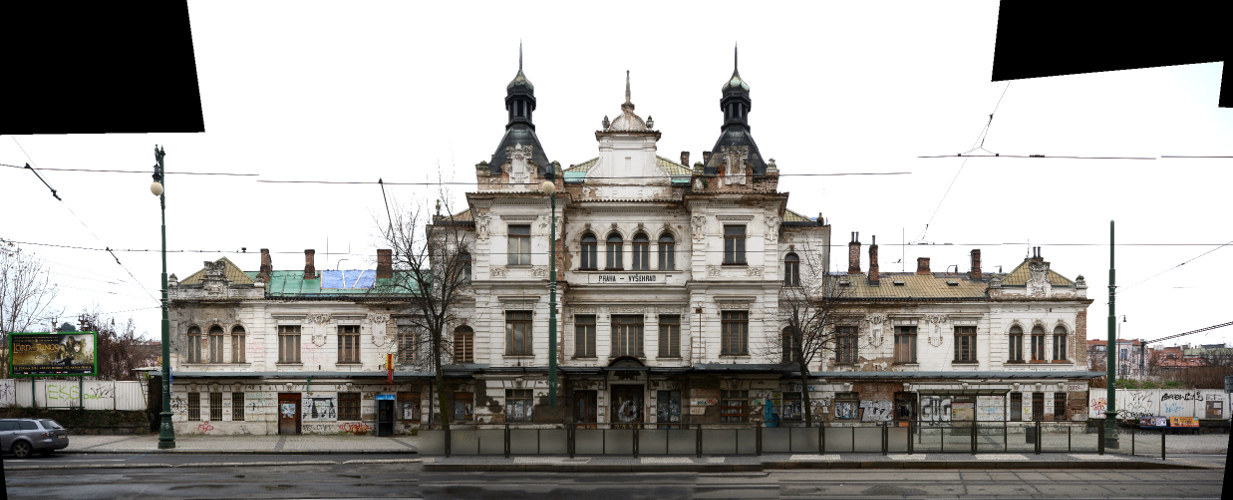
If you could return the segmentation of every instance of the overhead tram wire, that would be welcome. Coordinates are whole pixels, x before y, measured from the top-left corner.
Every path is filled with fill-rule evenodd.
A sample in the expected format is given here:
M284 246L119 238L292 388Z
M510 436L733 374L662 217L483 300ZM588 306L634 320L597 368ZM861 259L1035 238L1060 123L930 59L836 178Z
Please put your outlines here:
M1117 292L1120 294L1133 287L1160 276L1171 271L1178 269L1185 265L1224 247L1233 244L1233 239L1231 241L1221 244L1197 256L1162 271L1128 286L1119 288Z
M109 169L66 168L41 168L38 170L47 171L70 172L99 173L112 173L135 174L150 175L149 171ZM257 177L261 174L253 173L221 172L202 172L180 171L169 171L164 174L188 175L211 176L255 177ZM19 169L27 167L4 163L0 163L0 167L19 168Z
M1171 339L1189 335L1221 328L1229 326L1233 326L1233 322L1227 322L1222 324L1214 325L1194 330L1182 333L1159 338L1141 342L1141 344L1146 344L1158 342Z

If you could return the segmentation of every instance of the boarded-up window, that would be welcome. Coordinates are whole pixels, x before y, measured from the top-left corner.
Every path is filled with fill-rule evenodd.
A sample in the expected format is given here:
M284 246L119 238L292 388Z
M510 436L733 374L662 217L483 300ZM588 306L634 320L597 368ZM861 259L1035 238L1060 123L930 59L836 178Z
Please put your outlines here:
M357 392L343 392L338 394L338 420L360 420L361 416L361 395Z
M506 389L506 422L528 422L532 421L533 404L533 397L532 390L528 389Z

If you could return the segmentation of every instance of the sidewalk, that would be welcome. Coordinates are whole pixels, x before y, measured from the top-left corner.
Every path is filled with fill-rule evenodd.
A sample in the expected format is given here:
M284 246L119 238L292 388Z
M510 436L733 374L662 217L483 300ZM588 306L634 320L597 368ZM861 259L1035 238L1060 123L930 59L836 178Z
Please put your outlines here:
M418 452L418 436L383 437L340 435L307 435L287 436L271 435L217 436L176 436L176 448L168 450L159 450L157 435L126 436L92 435L71 435L69 446L59 453L156 453L160 452L179 453L297 453L306 454L363 453L405 453L414 454Z

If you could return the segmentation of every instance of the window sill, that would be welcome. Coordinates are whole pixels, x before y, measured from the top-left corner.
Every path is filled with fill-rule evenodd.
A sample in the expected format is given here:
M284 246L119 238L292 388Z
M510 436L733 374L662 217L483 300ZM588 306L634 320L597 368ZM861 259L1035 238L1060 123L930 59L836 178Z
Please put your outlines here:
M646 355L639 353L638 354L632 353L628 353L624 354L613 354L608 357L609 362L610 361L625 357L631 357L636 358L642 361L646 361Z
M970 360L964 361L958 360L954 360L953 359L952 364L961 365L975 365L979 364L979 360Z
M679 355L674 355L672 356L657 356L656 359L671 360L680 360L683 358Z
M751 356L747 353L722 353L719 357L723 358L742 359L742 358L747 359Z
M1068 360L1053 360L1052 359L1051 364L1072 364L1073 362L1074 361Z
M591 356L574 356L569 359L578 360L595 360L598 358L597 357L593 355Z
M913 367L919 367L919 363L915 362L896 362L892 364L892 366Z
M623 271L626 269L622 268L604 268L603 271L608 272L612 272Z
M302 367L304 363L300 362L278 362L277 361L276 366L295 367Z
M745 262L723 262L722 265L724 266L743 267L747 267L749 263Z
M533 354L512 354L508 353L503 355L506 358L520 358L531 359L536 356Z
M349 365L353 366L358 365L362 365L362 362L356 361L341 361L334 363L337 365Z
M1021 364L1025 364L1027 363L1023 360L1009 360L1004 363L1006 364L1013 364L1017 365Z

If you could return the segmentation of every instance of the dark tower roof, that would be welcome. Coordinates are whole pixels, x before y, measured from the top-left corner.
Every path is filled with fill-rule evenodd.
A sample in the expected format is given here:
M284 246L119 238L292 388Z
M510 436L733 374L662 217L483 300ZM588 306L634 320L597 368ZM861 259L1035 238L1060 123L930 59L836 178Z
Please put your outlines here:
M520 43L518 73L507 86L507 95L505 99L505 107L509 116L505 133L497 147L489 164L489 172L494 175L500 175L502 165L507 162L506 149L517 144L529 145L533 147L532 160L536 165L540 175L551 178L552 168L535 133L535 127L532 120L532 113L536 107L536 100L534 94L534 87L522 71L522 48Z
M723 161L722 148L730 146L749 146L749 156L747 160L753 167L753 175L765 175L766 165L750 132L747 116L751 108L750 87L739 75L737 53L734 47L734 71L731 78L722 87L721 108L724 113L724 122L721 128L721 134L713 148L710 162L705 166L705 174L714 175Z

